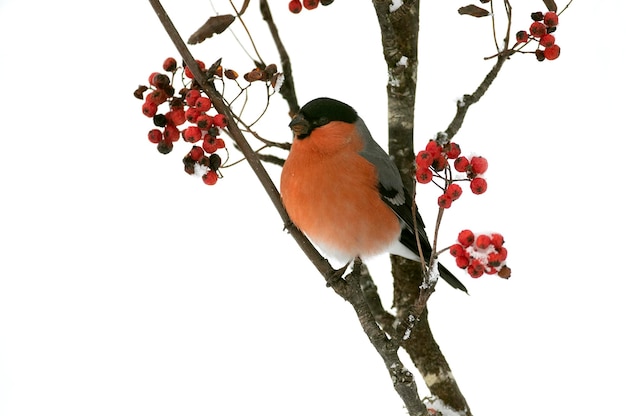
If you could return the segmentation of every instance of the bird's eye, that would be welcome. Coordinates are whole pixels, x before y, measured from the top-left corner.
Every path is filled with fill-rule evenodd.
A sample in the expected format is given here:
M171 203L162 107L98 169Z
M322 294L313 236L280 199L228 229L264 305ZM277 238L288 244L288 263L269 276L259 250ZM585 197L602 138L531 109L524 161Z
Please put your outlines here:
M327 117L320 117L316 122L315 124L317 128L318 127L323 126L329 123L330 121L331 120Z

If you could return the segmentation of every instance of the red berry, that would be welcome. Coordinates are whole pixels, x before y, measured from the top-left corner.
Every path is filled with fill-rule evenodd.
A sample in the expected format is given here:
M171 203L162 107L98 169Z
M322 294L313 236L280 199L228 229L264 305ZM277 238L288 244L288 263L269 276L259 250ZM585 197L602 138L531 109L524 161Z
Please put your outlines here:
M163 63L163 69L168 72L172 72L176 69L177 65L177 63L175 59L171 57L167 57Z
M540 38L546 34L547 33L547 29L545 24L541 22L537 21L532 23L529 29L530 34L534 37L536 38Z
M202 133L199 127L195 126L190 126L183 130L182 134L184 140L191 143L195 143L201 140L202 138Z
M169 124L165 127L164 132L164 139L165 141L174 142L178 141L180 136L180 132L176 126Z
M487 189L487 183L485 179L481 177L476 177L470 181L470 188L473 193L479 195L484 193Z
M151 129L148 134L148 138L150 142L155 144L159 143L162 139L163 135L161 131L162 130L156 129Z
M439 207L447 209L448 207L449 209L452 203L452 199L449 195L445 194L444 194L438 197L438 203Z
M202 148L203 148L205 152L210 154L215 152L219 149L216 138L207 134L206 134L203 139Z
M451 142L448 149L446 153L447 158L450 159L454 159L458 158L461 152L460 146L457 143Z
M560 48L558 45L554 44L554 45L547 47L544 51L544 53L545 59L549 60L553 60L557 59L560 55Z
M187 101L188 106L195 106L198 99L201 95L201 93L199 90L191 89L186 93L185 97L186 103Z
M311 10L317 8L319 4L319 0L303 0L303 5L307 10Z
M154 86L159 89L162 89L170 85L170 80L168 76L164 74L158 73L155 72L150 75L149 80L150 84Z
M155 85L155 78L161 73L157 72L152 72L154 73L151 73L148 80L150 85L156 86Z
M464 156L460 156L459 158L455 159L454 163L454 167L458 172L462 172L462 173L466 172L470 164L469 160Z
M445 192L453 201L459 199L462 193L462 189L457 183L453 183L448 186L448 187Z
M158 106L154 102L150 101L146 101L142 106L142 111L145 116L150 117L154 117L156 114Z
M429 168L425 167L419 167L416 172L416 179L418 183L424 184L429 183L432 179L433 175L431 170Z
M496 250L496 251L498 254L498 255L500 262L504 262L506 259L508 255L508 252L506 248L505 247L501 247L501 248Z
M516 34L516 41L519 43L524 43L528 42L529 36L528 32L524 31L518 31Z
M300 1L298 0L291 0L288 6L290 11L295 14L300 13L302 9L302 5Z
M216 138L215 141L215 143L219 150L220 149L225 148L225 143L223 139L221 138Z
M443 153L441 153L436 157L434 158L432 163L431 165L433 169L437 172L442 171L447 165L447 160Z
M198 146L193 146L189 153L190 158L195 161L197 162L198 161L204 156L204 152L202 148Z
M457 256L462 255L466 252L461 244L453 244L450 248L449 250L450 254L454 257L459 257Z
M197 120L202 113L200 110L194 107L190 107L192 108L188 108L185 112L185 116L188 122L196 124Z
M542 36L539 42L541 46L548 47L554 45L555 39L555 37L554 36L550 34L545 34L547 35ZM544 53L545 55L545 50Z
M491 239L488 235L482 234L478 236L477 236L475 240L475 245L480 249L487 249L491 244Z
M430 152L433 157L433 158L437 158L442 152L442 147L437 144L437 142L433 140L430 140L427 144L425 148L426 151Z
M488 167L488 163L486 158L479 156L475 157L473 157L470 161L471 168L473 173L478 175L481 174L485 173Z
M196 100L195 105L195 107L199 109L200 111L205 112L211 109L211 102L209 98L205 97L200 97Z
M502 235L498 233L493 233L491 236L492 245L497 249L501 248L502 247L504 243L504 239Z
M210 116L206 114L200 114L197 118L195 123L197 124L200 129L207 130L213 125L213 117Z
M225 128L227 125L227 119L225 115L221 114L215 114L217 115L213 116L213 124L216 126L220 128Z
M174 125L177 126L184 124L186 120L186 116L185 112L182 108L178 108L178 109L170 111L169 112L165 114L166 119L169 123Z
M469 258L465 252L455 257L457 267L464 269L467 268L470 262Z
M186 65L184 72L187 77L192 79L194 78L192 73L189 67L187 66ZM196 60L196 62L201 70L204 71L206 67L205 66L204 62L200 60Z
M416 165L419 167L423 167L428 168L432 164L433 160L432 154L425 150L421 150L416 156Z
M467 268L467 271L472 278L477 278L481 277L484 273L484 265L482 265L479 261L475 260L473 260L469 265Z
M213 185L217 182L218 178L217 172L216 172L212 170L208 170L202 177L203 182L208 185Z
M167 100L167 95L164 90L158 89L149 93L146 97L146 102L150 101L157 105L157 106L163 103Z
M544 17L544 22L546 26L550 27L554 27L558 25L559 18L558 17L557 13L553 12L547 12Z
M473 244L475 238L473 232L469 230L464 230L459 233L458 238L457 238L459 243L464 247L468 247Z
M496 252L492 252L487 255L487 262L488 266L493 267L499 267L501 264L500 255Z

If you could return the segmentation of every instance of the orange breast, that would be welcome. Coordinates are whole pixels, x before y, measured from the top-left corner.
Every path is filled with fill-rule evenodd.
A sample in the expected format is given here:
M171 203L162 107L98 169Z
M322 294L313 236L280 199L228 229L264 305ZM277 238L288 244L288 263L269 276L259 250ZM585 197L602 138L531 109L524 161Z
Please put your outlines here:
M381 200L378 189L378 181L375 166L357 153L364 147L352 124L332 122L316 130L306 139L295 139L289 156L283 168L281 179L281 191L283 202L294 224L327 253L346 261L358 255L364 257L384 252L391 243L398 238L401 230L399 221L393 211Z

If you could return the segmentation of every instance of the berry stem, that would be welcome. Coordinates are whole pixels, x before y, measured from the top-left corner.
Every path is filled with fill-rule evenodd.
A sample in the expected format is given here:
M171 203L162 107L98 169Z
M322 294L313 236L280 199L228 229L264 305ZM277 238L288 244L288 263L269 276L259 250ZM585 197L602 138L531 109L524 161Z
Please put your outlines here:
M574 0L570 0L567 4L558 14L559 16L570 6L573 1Z
M429 269L435 266L435 261L437 258L437 249L438 235L442 220L443 214L446 208L440 207L438 211L437 217L436 221L433 235L432 254L429 260Z
M238 19L243 27L248 37L256 55L259 60L251 59L254 61L259 63L263 63L263 59L262 59L252 36L249 31L247 26L244 21L241 17L247 8L249 0L245 1L240 11L236 9L238 8L234 4L232 0L229 1L236 14ZM245 51L245 50L235 35L235 38ZM248 52L246 50L246 54L252 58Z

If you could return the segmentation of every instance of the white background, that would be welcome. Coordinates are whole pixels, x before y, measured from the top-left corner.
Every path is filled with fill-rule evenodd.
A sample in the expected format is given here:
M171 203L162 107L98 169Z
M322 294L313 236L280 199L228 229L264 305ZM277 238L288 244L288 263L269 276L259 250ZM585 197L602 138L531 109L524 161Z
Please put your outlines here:
M210 188L184 174L180 160L188 148L181 141L171 156L161 156L145 137L151 125L131 93L175 51L147 1L105 2L0 0L0 372L0 415L282 415L405 415L382 363L361 330L350 306L335 296L297 248L245 163L224 171L225 178ZM621 45L624 2L607 0L598 5L576 0L563 16L556 37L563 50L557 61L538 63L531 55L513 57L482 101L471 109L464 127L456 138L464 151L483 155L489 159L488 192L479 198L467 192L445 215L441 244L451 242L462 228L499 231L505 236L513 276L508 282L489 276L474 281L461 273L471 297L440 284L430 303L431 326L475 415L482 416L544 414L619 414L625 367L623 342L624 238L622 162L624 147L624 54ZM385 71L372 4L338 0L333 5L291 16L286 1L272 1L273 13L291 57L300 104L319 96L333 96L354 106L382 145L386 143ZM493 63L482 58L494 53L490 22L455 14L462 2L423 2L416 148L447 126L455 111L455 99L474 89ZM191 49L208 64L223 56L225 65L243 73L253 67L228 33ZM163 3L185 39L213 12L208 1L168 1ZM286 106L277 95L258 131L277 141L290 141ZM279 62L254 1L245 16L266 62ZM384 255L369 264L387 306L391 298L389 262ZM528 27L530 11L544 10L542 1L514 1L514 31ZM432 231L437 191L420 186L419 206ZM228 2L214 1L216 9L229 13ZM276 179L280 170L268 167Z

